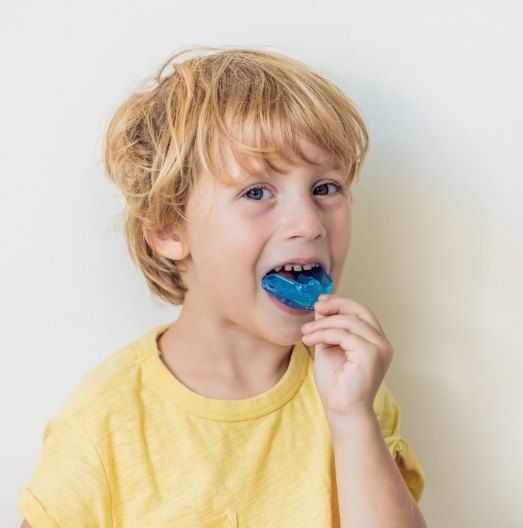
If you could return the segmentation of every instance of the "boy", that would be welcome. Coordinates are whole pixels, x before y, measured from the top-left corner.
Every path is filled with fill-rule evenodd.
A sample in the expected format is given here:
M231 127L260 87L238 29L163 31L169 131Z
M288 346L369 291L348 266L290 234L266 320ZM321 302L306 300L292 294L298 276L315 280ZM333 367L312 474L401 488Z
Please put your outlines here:
M175 55L161 68L154 87L131 97L118 109L108 129L105 148L106 171L127 198L126 231L131 254L143 271L152 291L167 302L184 305L179 319L168 327L158 328L116 354L85 376L72 397L46 429L42 459L28 487L20 490L19 509L32 527L312 527L425 527L417 502L424 484L415 454L399 433L399 410L382 381L392 357L392 348L371 310L341 295L321 295L311 311L289 306L261 287L268 273L291 280L320 267L338 285L350 243L351 189L368 147L365 124L351 102L333 85L298 62L276 54L241 49L205 50L181 62L182 52Z

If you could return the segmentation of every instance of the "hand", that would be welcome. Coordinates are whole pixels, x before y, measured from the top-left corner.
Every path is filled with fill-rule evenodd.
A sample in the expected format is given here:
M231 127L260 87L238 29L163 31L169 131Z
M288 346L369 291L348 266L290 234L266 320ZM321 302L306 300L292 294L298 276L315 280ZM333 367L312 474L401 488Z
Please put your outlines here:
M392 360L393 350L378 321L371 311L363 305L339 295L321 295L315 306L315 320L302 326L304 344L315 347L314 375L319 394L331 428L342 428L348 417L358 415L369 415L373 410L373 401L379 387Z

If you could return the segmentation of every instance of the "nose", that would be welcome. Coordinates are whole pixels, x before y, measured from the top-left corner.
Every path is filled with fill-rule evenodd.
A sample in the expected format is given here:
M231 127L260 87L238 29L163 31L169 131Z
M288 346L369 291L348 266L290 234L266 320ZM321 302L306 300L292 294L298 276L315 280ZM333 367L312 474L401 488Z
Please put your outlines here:
M326 235L326 229L318 206L310 198L306 199L294 199L292 204L286 203L286 212L283 225L284 238L301 238L309 240L313 240L321 238Z

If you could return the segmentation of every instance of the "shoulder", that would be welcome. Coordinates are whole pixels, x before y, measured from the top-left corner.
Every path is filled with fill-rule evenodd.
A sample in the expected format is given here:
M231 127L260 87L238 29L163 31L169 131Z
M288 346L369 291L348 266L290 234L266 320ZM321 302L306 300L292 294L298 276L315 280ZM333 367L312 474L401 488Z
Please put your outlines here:
M400 408L386 384L383 381L376 395L374 402L374 410L384 436L390 436L399 433L400 425Z
M374 402L374 410L378 420L385 442L390 453L396 462L404 480L416 501L419 501L423 493L425 480L423 471L418 458L411 444L402 436L400 420L400 408L385 383L382 383Z
M47 424L44 438L50 428L57 423L67 421L73 418L81 422L83 418L94 413L100 413L103 409L114 405L126 394L135 394L142 381L140 373L142 364L157 354L156 337L167 328L163 326L152 330L137 340L125 346L105 359L102 363L85 373L80 379L71 395Z

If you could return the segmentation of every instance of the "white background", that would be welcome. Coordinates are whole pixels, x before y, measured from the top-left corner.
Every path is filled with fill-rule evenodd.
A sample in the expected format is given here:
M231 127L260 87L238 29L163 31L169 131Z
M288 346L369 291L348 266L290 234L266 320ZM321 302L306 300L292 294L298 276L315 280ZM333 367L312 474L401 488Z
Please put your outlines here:
M17 487L28 480L39 458L43 427L70 393L81 374L152 327L175 319L177 311L154 300L127 256L120 225L121 200L102 174L101 143L105 127L116 106L178 47L197 44L249 46L286 53L320 70L345 90L363 112L371 134L371 149L356 192L354 239L342 291L373 308L395 346L395 359L387 379L403 411L403 430L421 458L428 482L421 506L432 528L514 528L523 526L523 409L523 139L521 7L518 1L415 0L301 1L108 1L2 1L0 19L1 274L1 393L0 508L3 526L18 526L21 520L15 508Z

